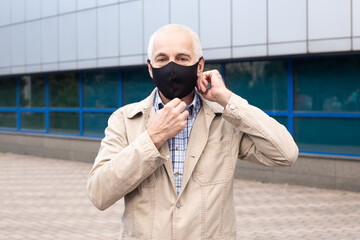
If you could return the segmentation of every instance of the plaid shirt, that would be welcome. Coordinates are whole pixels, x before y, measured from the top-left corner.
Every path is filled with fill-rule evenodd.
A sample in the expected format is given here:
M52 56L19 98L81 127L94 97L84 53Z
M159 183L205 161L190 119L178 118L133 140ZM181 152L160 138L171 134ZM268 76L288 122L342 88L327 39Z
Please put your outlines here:
M168 143L171 156L175 182L175 185L177 193L179 196L183 175L184 163L187 146L191 130L197 115L200 110L202 103L198 93L196 89L195 90L194 98L191 104L184 109L189 111L189 115L187 118L187 123L185 127L178 135L171 139L168 139ZM154 107L156 112L164 107L164 105L161 99L157 90L155 94L154 101Z

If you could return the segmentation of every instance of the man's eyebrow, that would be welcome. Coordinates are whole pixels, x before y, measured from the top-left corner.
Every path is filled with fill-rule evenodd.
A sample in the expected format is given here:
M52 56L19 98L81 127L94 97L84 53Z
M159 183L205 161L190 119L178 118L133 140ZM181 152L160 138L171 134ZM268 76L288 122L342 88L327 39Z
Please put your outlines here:
M190 57L191 57L191 54L189 53L183 52L178 53L176 56L179 56L184 55Z
M163 53L164 52L160 52L156 54L154 58L161 56L166 56L167 58L167 54Z

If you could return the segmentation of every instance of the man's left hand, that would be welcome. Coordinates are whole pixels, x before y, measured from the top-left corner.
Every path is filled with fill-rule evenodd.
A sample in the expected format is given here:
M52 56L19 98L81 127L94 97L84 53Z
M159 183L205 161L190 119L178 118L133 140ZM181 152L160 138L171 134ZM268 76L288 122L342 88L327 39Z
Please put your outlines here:
M216 70L211 70L209 71L203 72L201 76L198 78L197 83L197 88L200 93L206 99L213 102L217 102L218 103L224 107L226 107L232 93L231 91L227 89L222 78L220 73Z

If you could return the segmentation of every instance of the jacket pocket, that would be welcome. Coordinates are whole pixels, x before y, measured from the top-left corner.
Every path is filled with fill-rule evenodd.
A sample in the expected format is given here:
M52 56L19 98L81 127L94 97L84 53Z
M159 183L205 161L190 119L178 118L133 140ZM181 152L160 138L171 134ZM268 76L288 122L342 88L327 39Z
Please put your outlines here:
M233 171L232 166L230 154L230 141L211 141L213 142L208 142L194 170L193 177L194 181L201 185L211 185L224 183L230 180Z
M160 173L160 169L162 168L159 168L155 170L150 176L143 180L143 181L140 185L140 187L145 188L151 188L155 187L156 184L159 178Z

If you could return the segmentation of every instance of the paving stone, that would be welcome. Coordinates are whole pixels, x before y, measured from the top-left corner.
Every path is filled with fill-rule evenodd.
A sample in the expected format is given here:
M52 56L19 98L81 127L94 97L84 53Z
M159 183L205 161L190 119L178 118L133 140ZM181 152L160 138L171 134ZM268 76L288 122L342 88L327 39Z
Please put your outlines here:
M123 209L123 201L120 201L105 211L100 211L93 207L87 196L86 187L87 176L92 164L83 162L69 161L5 153L0 153L0 239L40 239L119 239L120 220ZM322 189L287 185L263 183L236 179L234 183L235 210L237 217L237 225L238 239L252 240L327 239L360 239L360 193L345 191Z

